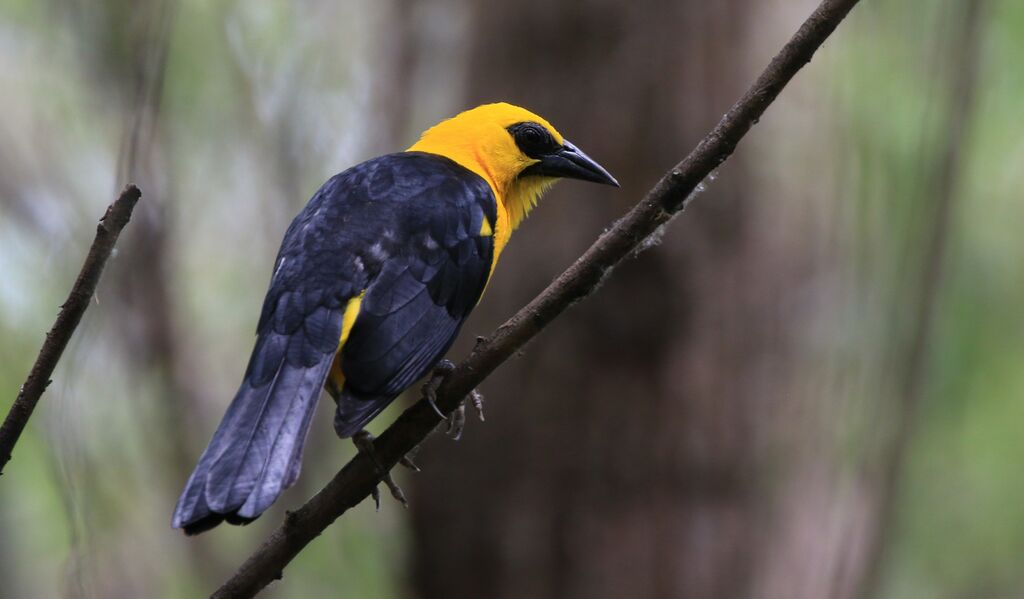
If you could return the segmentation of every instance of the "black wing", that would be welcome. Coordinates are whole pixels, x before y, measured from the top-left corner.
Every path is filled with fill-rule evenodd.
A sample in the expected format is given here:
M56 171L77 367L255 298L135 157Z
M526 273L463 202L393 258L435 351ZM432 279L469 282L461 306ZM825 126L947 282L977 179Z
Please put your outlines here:
M395 222L396 227L369 249L386 255L381 268L367 290L353 328L340 356L340 369L344 379L335 420L335 431L344 438L356 433L403 391L431 370L451 346L461 326L479 299L487 283L493 259L493 239L489 232L494 228L496 204L489 187L481 178L445 160L445 175L418 194L416 201L403 204Z

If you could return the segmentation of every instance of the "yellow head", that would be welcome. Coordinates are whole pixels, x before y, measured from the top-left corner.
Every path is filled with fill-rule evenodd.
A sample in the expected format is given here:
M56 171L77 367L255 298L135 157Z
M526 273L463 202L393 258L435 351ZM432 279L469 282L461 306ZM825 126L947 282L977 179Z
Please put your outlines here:
M608 172L569 142L545 119L525 109L506 103L495 103L480 106L463 112L428 129L409 150L443 155L482 177L491 187L499 203L499 220L496 234L500 247L532 208L542 193L560 178L573 178L618 185Z

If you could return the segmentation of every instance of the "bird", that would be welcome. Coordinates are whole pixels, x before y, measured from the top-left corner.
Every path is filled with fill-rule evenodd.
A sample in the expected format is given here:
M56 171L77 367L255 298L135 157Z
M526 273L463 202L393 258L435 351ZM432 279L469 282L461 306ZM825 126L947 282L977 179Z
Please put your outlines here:
M340 438L358 438L366 425L405 390L428 375L439 364L480 299L511 236L552 184L562 178L619 186L614 176L561 135L547 120L522 107L502 102L473 107L427 129L408 150L369 159L328 179L293 220L284 235L258 321L255 343L239 388L178 499L171 526L192 536L223 523L246 524L260 516L299 476L305 442L322 389L337 402L333 427Z

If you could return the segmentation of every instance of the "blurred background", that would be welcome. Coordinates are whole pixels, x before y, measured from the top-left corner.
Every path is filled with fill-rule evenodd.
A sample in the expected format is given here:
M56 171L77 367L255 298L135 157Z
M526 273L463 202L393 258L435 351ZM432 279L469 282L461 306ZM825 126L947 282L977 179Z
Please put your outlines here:
M266 597L461 598L1024 597L1024 440L1023 202L1024 3L1014 0L863 0L658 245L619 268L595 296L571 310L486 382L487 423L472 421L461 443L434 435L421 452L422 474L399 473L412 507L365 502L331 527L292 563ZM2 0L0 21L0 407L6 413L85 255L97 219L125 182L136 182L145 194L90 307L0 484L0 597L194 597L215 589L284 516L322 486L355 450L333 436L329 400L315 422L301 480L260 521L187 539L168 525L174 501L241 378L278 243L289 221L326 178L363 159L409 146L424 127L475 104L505 99L539 112L618 177L622 190L562 182L518 233L451 357L457 358L543 288L711 128L817 3L811 0L370 1ZM378 433L405 406L400 400L370 428Z

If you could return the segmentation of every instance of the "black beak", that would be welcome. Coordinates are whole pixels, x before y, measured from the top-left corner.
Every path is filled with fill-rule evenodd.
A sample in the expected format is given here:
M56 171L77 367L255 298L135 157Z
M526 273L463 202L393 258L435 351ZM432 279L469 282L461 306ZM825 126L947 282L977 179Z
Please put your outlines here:
M565 140L561 148L552 153L536 157L540 160L523 171L522 176L536 175L550 177L569 178L611 185L619 188L619 184L609 172L567 140Z

